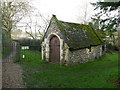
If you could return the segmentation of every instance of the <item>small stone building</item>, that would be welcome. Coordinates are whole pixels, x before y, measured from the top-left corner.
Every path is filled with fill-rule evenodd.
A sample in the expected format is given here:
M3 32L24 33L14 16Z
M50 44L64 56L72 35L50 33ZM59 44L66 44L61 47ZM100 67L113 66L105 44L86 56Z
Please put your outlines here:
M99 57L105 53L105 48L102 40L99 35L98 35L94 29L93 29L88 25L74 23L64 22L57 19L55 15L53 15L52 20L51 18L50 23L46 32L43 38L42 43L42 59L46 61L54 63L58 63L62 65L75 65L80 63L84 63L98 59Z

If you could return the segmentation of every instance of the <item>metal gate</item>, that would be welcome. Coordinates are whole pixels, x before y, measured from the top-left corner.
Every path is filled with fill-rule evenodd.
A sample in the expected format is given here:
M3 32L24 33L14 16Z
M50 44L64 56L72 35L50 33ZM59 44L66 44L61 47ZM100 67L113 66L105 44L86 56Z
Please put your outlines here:
M5 63L9 63L20 62L21 61L20 58L20 44L16 42L12 43L4 44L2 50L2 62Z

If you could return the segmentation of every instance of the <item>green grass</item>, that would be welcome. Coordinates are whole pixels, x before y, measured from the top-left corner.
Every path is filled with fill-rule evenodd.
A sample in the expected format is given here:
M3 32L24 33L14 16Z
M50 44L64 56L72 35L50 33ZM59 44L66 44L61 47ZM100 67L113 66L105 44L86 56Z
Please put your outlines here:
M74 66L70 67L61 66L57 64L51 64L41 60L41 53L36 51L27 51L23 52L22 50L22 54L26 55L25 56L24 60L23 58L21 64L23 68L23 79L25 83L27 88L64 88L113 88L117 86L110 81L114 79L116 80L118 77L118 55L114 54L115 55L105 55L105 56L100 59L102 60L95 60L97 61L87 63Z

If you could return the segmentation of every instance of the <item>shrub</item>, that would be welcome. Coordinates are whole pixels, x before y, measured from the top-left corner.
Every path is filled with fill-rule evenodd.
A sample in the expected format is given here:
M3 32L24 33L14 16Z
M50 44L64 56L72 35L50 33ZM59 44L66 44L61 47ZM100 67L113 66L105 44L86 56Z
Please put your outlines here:
M108 44L107 43L106 47L111 50L114 51L119 51L118 47L114 45Z

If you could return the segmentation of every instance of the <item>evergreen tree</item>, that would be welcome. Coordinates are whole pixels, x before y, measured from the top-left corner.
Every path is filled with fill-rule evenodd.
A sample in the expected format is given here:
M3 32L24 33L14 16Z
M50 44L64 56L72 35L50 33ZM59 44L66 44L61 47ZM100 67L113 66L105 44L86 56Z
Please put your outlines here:
M95 5L95 10L99 9L100 11L101 12L97 13L93 19L99 20L101 28L99 29L111 37L112 40L113 38L113 43L115 43L115 38L114 33L117 31L119 23L120 23L120 17L118 15L118 11L117 11L120 5L120 1L118 2L103 2L91 3L94 7ZM99 17L101 18L98 18Z

